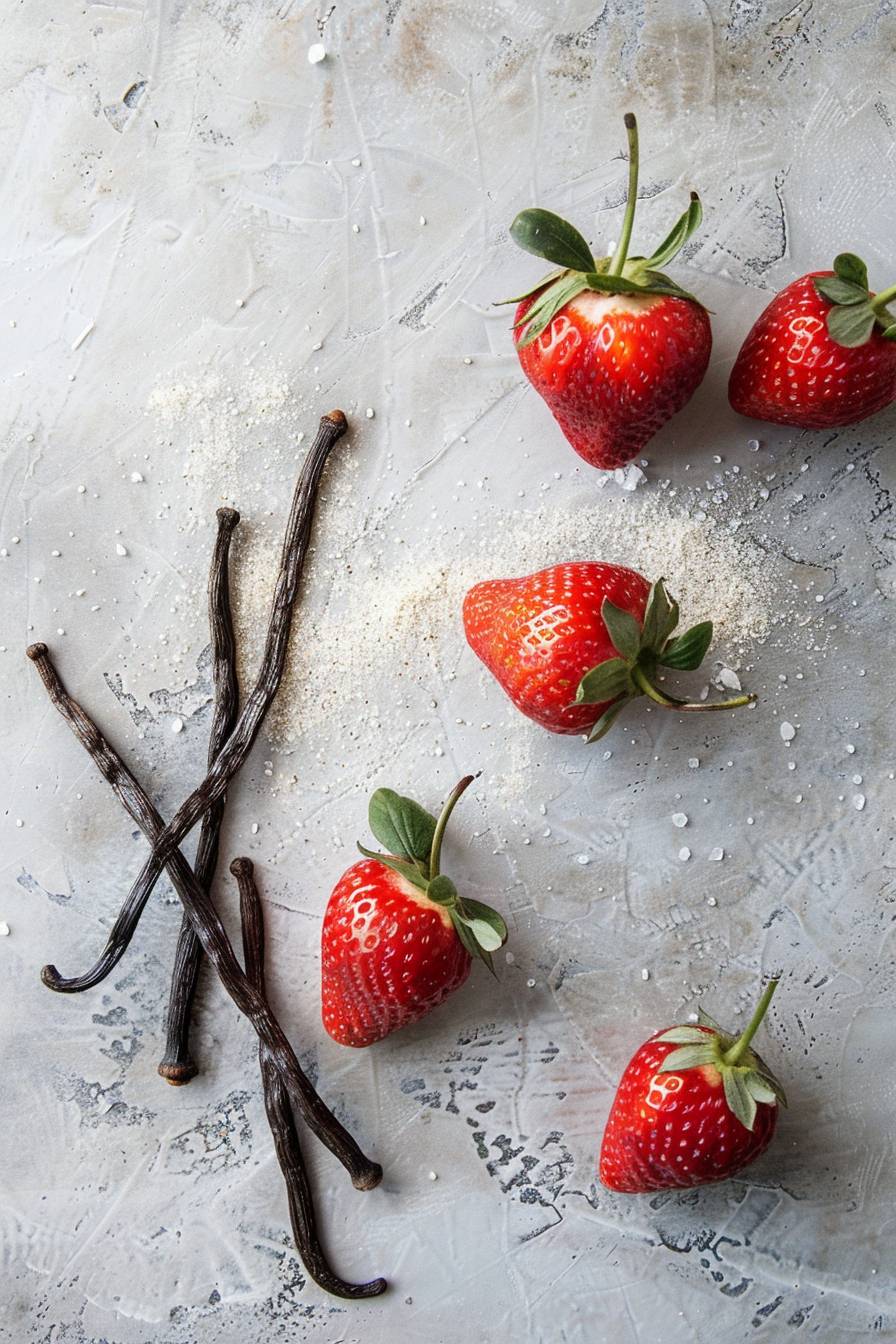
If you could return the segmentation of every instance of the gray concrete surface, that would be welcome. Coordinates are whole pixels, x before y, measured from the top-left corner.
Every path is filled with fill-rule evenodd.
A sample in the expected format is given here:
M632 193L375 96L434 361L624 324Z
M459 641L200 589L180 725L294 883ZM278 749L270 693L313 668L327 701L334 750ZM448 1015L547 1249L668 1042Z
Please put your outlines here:
M893 1146L892 411L848 432L801 434L742 422L727 409L724 384L740 338L775 288L847 247L863 252L878 288L893 281L896 16L885 0L607 0L593 4L402 0L311 7L288 0L188 0L61 7L6 6L2 62L2 454L0 505L3 742L0 976L3 1038L0 1337L21 1344L263 1344L276 1340L691 1344L695 1341L896 1339ZM237 576L244 626L254 638L304 431L331 405L344 406L354 430L327 488L292 673L274 723L233 792L224 853L250 852L258 865L268 918L271 976L284 1022L327 1097L386 1169L382 1188L362 1197L309 1145L332 1257L347 1275L388 1275L390 1295L364 1307L335 1303L306 1281L289 1244L283 1193L264 1120L252 1034L213 982L203 983L197 1045L205 1070L188 1089L167 1089L155 1073L178 904L160 884L128 956L98 991L56 998L38 983L43 961L74 971L92 960L146 849L45 700L22 650L35 637L51 643L63 674L170 811L201 774L210 709L202 591L215 506L233 499L245 515ZM514 212L535 201L571 215L595 243L616 237L623 180L621 114L638 112L645 156L638 236L658 240L696 185L708 217L676 272L715 310L713 365L694 401L649 447L644 482L631 492L580 465L519 373L498 299L534 281L539 270L506 236ZM715 656L761 696L755 711L681 723L637 707L600 749L543 734L517 716L462 644L456 606L467 580L584 556L655 561L696 610L709 590L725 599ZM511 954L426 1021L359 1055L333 1045L318 1026L316 938L325 898L363 834L367 793L386 782L434 806L467 768L484 771L447 847L454 878L507 913ZM762 1044L791 1094L774 1148L739 1180L694 1192L634 1200L595 1186L595 1155L616 1079L640 1039L704 1005L734 1025L771 969L785 975Z

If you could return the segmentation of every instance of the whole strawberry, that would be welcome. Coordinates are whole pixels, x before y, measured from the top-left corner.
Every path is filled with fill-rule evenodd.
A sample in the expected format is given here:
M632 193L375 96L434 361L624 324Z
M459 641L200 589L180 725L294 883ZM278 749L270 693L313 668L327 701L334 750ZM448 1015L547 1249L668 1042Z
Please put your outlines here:
M697 1025L677 1026L656 1034L636 1052L621 1078L605 1130L600 1155L599 1180L609 1189L624 1193L643 1193L665 1189L696 1186L726 1179L745 1167L767 1149L776 1128L779 1101L787 1105L782 1087L750 1043L765 1014L778 982L772 979L767 986L749 1026L738 1038L728 1034L701 1010Z
M478 956L492 969L491 955L507 938L506 924L497 912L475 900L460 897L454 884L440 872L441 845L448 819L458 799L475 777L467 776L455 787L437 820L415 802L388 789L379 789L370 797L369 828L389 852L381 855L358 846L365 858L348 869L333 889L324 917L322 932L322 1021L327 1032L339 1044L364 1047L419 1019L461 986L469 975L472 956Z
M589 743L602 738L626 704L642 694L664 708L682 711L724 710L751 703L756 697L749 693L727 701L691 703L674 697L656 685L660 669L693 670L701 664L712 639L713 622L705 621L673 638L680 612L661 579L653 585L632 569L596 561L556 565L522 578L484 581L468 591L462 608L466 640L521 712L552 732L587 735Z
M896 319L886 308L896 297L896 285L876 295L869 290L866 265L856 256L846 252L835 259L833 272L814 272L797 279L780 292L757 319L738 354L729 381L729 401L736 412L753 418L811 429L844 426L858 422L896 401Z
M638 174L638 138L635 117L625 115L630 154L628 197L620 239L613 256L595 260L585 239L572 225L546 209L526 209L515 218L510 233L522 248L560 267L519 299L514 324L516 347L525 375L542 396L575 451L595 468L619 468L639 454L652 436L689 400L705 374L711 350L711 328L705 307L660 271L682 248L702 221L702 208L694 192L688 209L650 258L628 256L636 205Z

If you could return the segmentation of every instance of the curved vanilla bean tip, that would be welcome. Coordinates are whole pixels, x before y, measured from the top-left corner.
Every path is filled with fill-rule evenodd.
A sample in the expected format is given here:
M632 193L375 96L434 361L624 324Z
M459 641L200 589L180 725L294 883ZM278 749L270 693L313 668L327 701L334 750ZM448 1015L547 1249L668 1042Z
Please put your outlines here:
M182 1086L190 1082L199 1073L198 1066L190 1059L181 1063L167 1063L163 1061L156 1067L159 1075L172 1086Z
M26 656L32 661L37 662L48 655L48 648L46 644L42 642L34 642L26 648Z
M295 1247L304 1266L312 1279L326 1291L340 1298L353 1300L377 1296L387 1290L386 1280L381 1278L358 1284L345 1281L332 1269L320 1240L313 1197L289 1096L271 1050L264 1041L260 1041L258 1053L265 1109L281 1171L287 1188L289 1213ZM251 860L241 855L231 863L230 870L236 878L239 891L241 928L246 976L263 1001L267 1002L264 962L264 917Z
M216 516L221 527L231 530L240 522L240 513L234 508L227 506L222 506L216 510Z
M338 427L341 433L347 432L348 424L347 419L343 411L339 409L334 409L327 413L323 418L328 420Z

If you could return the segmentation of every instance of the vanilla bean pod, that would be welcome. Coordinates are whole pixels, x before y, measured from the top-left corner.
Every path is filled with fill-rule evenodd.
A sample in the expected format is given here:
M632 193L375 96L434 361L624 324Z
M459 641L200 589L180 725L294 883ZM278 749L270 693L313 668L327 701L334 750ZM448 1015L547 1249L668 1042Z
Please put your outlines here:
M168 874L194 927L205 953L231 998L252 1024L259 1037L268 1045L286 1088L309 1127L346 1167L357 1189L371 1189L379 1183L383 1170L363 1154L355 1141L325 1105L305 1075L266 998L258 994L245 976L209 893L199 885L190 866L178 849L168 861ZM165 825L148 796L86 712L65 690L45 645L33 644L26 652L34 663L51 700L89 755L124 807L152 844Z
M204 813L220 799L249 754L279 686L286 658L293 610L301 572L310 539L317 489L329 452L348 427L343 412L335 410L322 417L317 434L305 460L293 498L259 674L231 734L202 783L184 801L154 843L153 848L116 918L104 950L96 964L82 976L63 977L53 965L44 966L41 977L48 988L65 993L81 992L101 982L117 964L129 944L146 903L169 857Z
M279 1163L286 1185L294 1242L302 1262L312 1279L324 1290L340 1298L357 1299L380 1295L388 1288L385 1279L379 1278L360 1284L349 1283L336 1274L329 1264L320 1242L312 1193L289 1098L268 1046L259 1041L259 1061L266 1113ZM229 865L239 887L242 937L246 975L259 993L266 997L263 911L254 878L252 861L240 856Z
M345 431L345 418L339 411L324 417L308 456L293 501L260 677L247 705L207 780L178 813L186 812L190 820L166 828L144 792L83 710L65 693L44 645L32 645L28 650L53 701L149 840L160 843L168 836L161 849L176 890L206 954L229 995L269 1047L288 1093L311 1129L346 1167L356 1188L371 1189L381 1181L382 1168L367 1157L314 1091L266 1000L256 992L244 974L210 895L201 887L176 845L193 823L193 807L199 816L225 793L228 782L250 749L283 670L291 610L308 541L316 487L330 448ZM52 967L44 967L43 978L51 987L71 992L97 982L102 976L80 982L64 981ZM128 942L130 932L108 969L114 966ZM132 918L135 928L145 898Z
M214 694L214 708L209 740L207 765L211 765L231 732L238 714L239 700L235 642L230 599L228 563L231 539L239 518L237 510L225 507L217 510L218 530L209 572L208 603ZM190 1051L190 1031L192 1012L202 958L202 949L188 916L184 912L172 971L167 1020L165 1053L158 1066L158 1073L172 1085L183 1085L196 1075L197 1068ZM222 797L203 817L194 865L195 878L209 892L217 866L220 831L226 799Z

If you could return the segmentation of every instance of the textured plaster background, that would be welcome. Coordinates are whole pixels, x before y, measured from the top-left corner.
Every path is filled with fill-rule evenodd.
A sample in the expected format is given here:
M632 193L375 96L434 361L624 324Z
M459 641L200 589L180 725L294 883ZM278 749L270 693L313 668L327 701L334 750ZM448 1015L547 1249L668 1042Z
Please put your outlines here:
M802 435L748 424L727 411L723 387L739 340L774 288L850 246L863 252L878 287L893 280L896 14L888 0L341 1L319 9L285 0L181 0L69 6L36 0L3 13L0 558L3 725L0 982L4 1087L0 1096L0 1337L18 1344L259 1344L263 1341L627 1341L896 1339L893 1143L892 412L850 432ZM53 997L37 980L46 959L71 972L91 962L146 848L44 698L22 649L46 637L69 684L134 760L168 814L202 773L210 703L202 597L214 509L224 496L238 502L251 529L280 530L299 449L292 429L183 477L183 434L145 414L152 390L200 370L236 390L249 370L280 369L302 405L305 430L332 404L353 416L353 437L321 512L321 532L339 526L359 589L373 547L385 583L390 552L455 562L473 539L550 482L554 505L590 511L619 489L578 464L518 371L497 299L539 274L506 237L514 212L535 201L571 215L595 241L615 238L623 183L621 112L640 116L645 163L638 236L658 239L698 185L708 218L678 272L715 309L713 367L693 403L651 446L646 484L726 481L790 614L783 630L740 665L762 702L750 715L680 723L635 709L604 753L528 729L453 636L452 681L421 660L362 690L370 706L359 719L335 712L287 746L262 742L234 791L223 854L250 851L259 866L268 919L271 975L284 1022L326 1096L386 1169L381 1189L359 1196L309 1141L331 1255L347 1276L388 1275L393 1291L368 1306L338 1304L307 1282L289 1244L283 1192L261 1106L254 1037L210 978L203 984L197 1045L205 1070L188 1089L167 1089L154 1072L179 908L161 884L130 952L102 988L76 998ZM388 782L433 806L465 769L485 770L449 842L452 875L508 913L513 955L496 986L483 973L431 1019L360 1055L335 1047L317 1024L317 934L324 899L362 832L369 787ZM637 1042L702 1003L733 1024L772 968L786 973L763 1045L791 1093L774 1148L739 1180L695 1192L631 1200L594 1186L595 1153L616 1078ZM352 630L341 647L304 649L345 679ZM328 581L321 565L308 598L327 605ZM319 39L330 54L313 68L305 53ZM783 718L799 730L789 750L778 732ZM669 824L676 809L692 817L687 834Z

